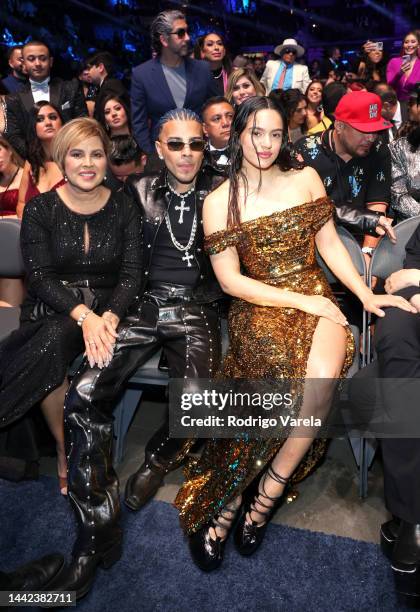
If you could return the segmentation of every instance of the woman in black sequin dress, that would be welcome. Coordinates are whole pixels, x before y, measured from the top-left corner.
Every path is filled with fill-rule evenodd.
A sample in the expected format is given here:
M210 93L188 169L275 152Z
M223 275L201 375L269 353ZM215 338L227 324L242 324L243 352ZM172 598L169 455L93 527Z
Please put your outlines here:
M17 420L38 402L57 443L58 468L62 493L66 492L66 461L64 449L63 416L64 397L67 387L67 368L80 353L85 352L91 364L106 365L112 353L118 323L136 294L139 276L141 251L140 247L141 223L135 204L124 195L111 192L102 185L106 166L107 135L95 120L83 118L71 121L58 133L54 146L54 158L65 174L68 182L55 192L42 193L26 205L21 230L21 243L28 281L28 295L22 305L20 327L0 344L0 426L5 426Z

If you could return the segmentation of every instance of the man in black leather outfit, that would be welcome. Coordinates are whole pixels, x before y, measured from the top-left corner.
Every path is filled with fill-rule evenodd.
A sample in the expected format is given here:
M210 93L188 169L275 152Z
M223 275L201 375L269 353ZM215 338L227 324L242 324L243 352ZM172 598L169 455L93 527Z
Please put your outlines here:
M121 535L118 479L111 462L113 408L118 392L134 371L148 360L162 346L168 361L170 376L176 378L209 378L218 364L221 355L218 306L222 293L203 248L202 209L204 197L224 180L212 166L203 163L204 146L202 122L196 114L186 109L175 109L162 116L156 150L166 166L159 175L140 178L133 177L132 187L142 212L144 233L143 240L144 263L140 290L127 318L120 326L113 357L109 365L101 369L83 364L69 389L65 410L65 432L68 456L68 474L69 496L79 521L79 530L72 561L51 588L55 590L75 590L79 598L89 591L99 563L108 568L121 554ZM180 466L194 440L170 438L167 420L146 444L145 461L127 482L125 502L131 510L137 510L155 494L167 472Z

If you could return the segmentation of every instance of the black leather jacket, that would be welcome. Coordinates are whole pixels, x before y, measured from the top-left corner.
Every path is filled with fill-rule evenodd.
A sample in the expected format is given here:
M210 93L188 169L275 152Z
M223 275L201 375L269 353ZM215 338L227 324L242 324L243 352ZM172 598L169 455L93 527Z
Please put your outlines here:
M164 219L164 213L168 206L171 193L168 188L168 180L166 168L156 175L138 178L133 177L126 186L126 192L130 193L139 204L143 219L143 245L144 251L142 277L139 295L144 293L147 283L158 230ZM200 272L199 280L193 291L193 300L198 303L209 303L219 299L224 295L214 275L210 261L203 248L204 234L202 224L202 212L203 202L206 196L225 180L223 174L213 167L204 162L197 176L196 185L196 198L198 221L197 233L193 253L195 260Z

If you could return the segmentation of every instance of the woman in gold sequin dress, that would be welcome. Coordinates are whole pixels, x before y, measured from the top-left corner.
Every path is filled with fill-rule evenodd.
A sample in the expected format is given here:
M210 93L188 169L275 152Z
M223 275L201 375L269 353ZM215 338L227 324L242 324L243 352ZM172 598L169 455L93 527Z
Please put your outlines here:
M411 312L412 306L402 298L391 296L374 296L360 278L335 230L333 219L333 205L327 197L319 176L311 167L302 168L293 160L287 145L287 123L283 112L267 97L254 97L243 103L236 111L231 134L231 166L229 179L206 198L203 213L206 244L217 277L224 291L234 297L229 314L230 345L219 376L224 378L259 379L324 379L317 387L316 397L305 390L298 412L300 416L327 417L335 385L332 380L343 376L353 357L353 339L345 318L337 306L325 277L315 260L315 245L331 270L361 301L368 311L383 317L381 306L395 305ZM228 532L242 500L241 493L262 470L258 493L251 504L244 507L234 535L236 547L244 556L253 553L261 542L269 519L290 477L297 471L305 475L319 459L320 445L314 442L316 431L314 427L303 437L291 437L286 429L275 439L255 439L243 438L209 440L197 465L191 467L175 501L183 528L189 536L190 551L194 560L201 569L208 571L220 566Z

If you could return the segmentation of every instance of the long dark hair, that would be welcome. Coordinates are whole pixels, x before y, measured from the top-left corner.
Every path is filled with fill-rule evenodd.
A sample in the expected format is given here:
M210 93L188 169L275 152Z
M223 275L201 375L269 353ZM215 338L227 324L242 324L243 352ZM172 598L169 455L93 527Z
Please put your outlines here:
M225 42L224 37L215 31L210 31L205 34L197 38L195 45L193 50L195 59L201 60L201 52L204 47L205 39L211 34L218 36L222 41L223 45L225 49L225 55L222 61L222 67L226 72L229 77L232 70L232 62Z
M239 189L239 183L241 179L245 187L245 200L248 193L248 185L246 176L242 169L243 157L243 151L240 141L240 137L246 128L247 123L250 117L254 114L254 127L256 124L256 118L258 111L269 109L274 110L280 115L283 123L283 129L282 140L278 156L274 162L282 171L287 171L291 169L303 169L303 164L297 160L288 141L287 117L282 107L278 106L273 100L265 96L256 96L246 100L240 105L236 109L231 128L231 134L228 147L229 147L230 164L228 177L230 182L227 226L230 228L240 224ZM261 188L262 179L261 168L258 190Z
M60 118L63 125L64 125L64 119L59 108L52 103L47 101L41 101L34 104L34 105L29 112L29 120L27 133L28 153L28 160L31 165L32 173L35 183L38 183L40 175L41 168L45 168L45 163L48 161L43 147L36 133L37 118L41 109L46 106L50 106L57 114Z
M128 123L128 128L131 135L132 131L131 120L130 103L130 99L128 95L122 94L119 95L110 93L109 94L100 99L98 105L95 109L95 117L106 131L109 132L110 130L106 123L105 114L105 106L110 100L114 100L120 104L124 109L127 117Z

